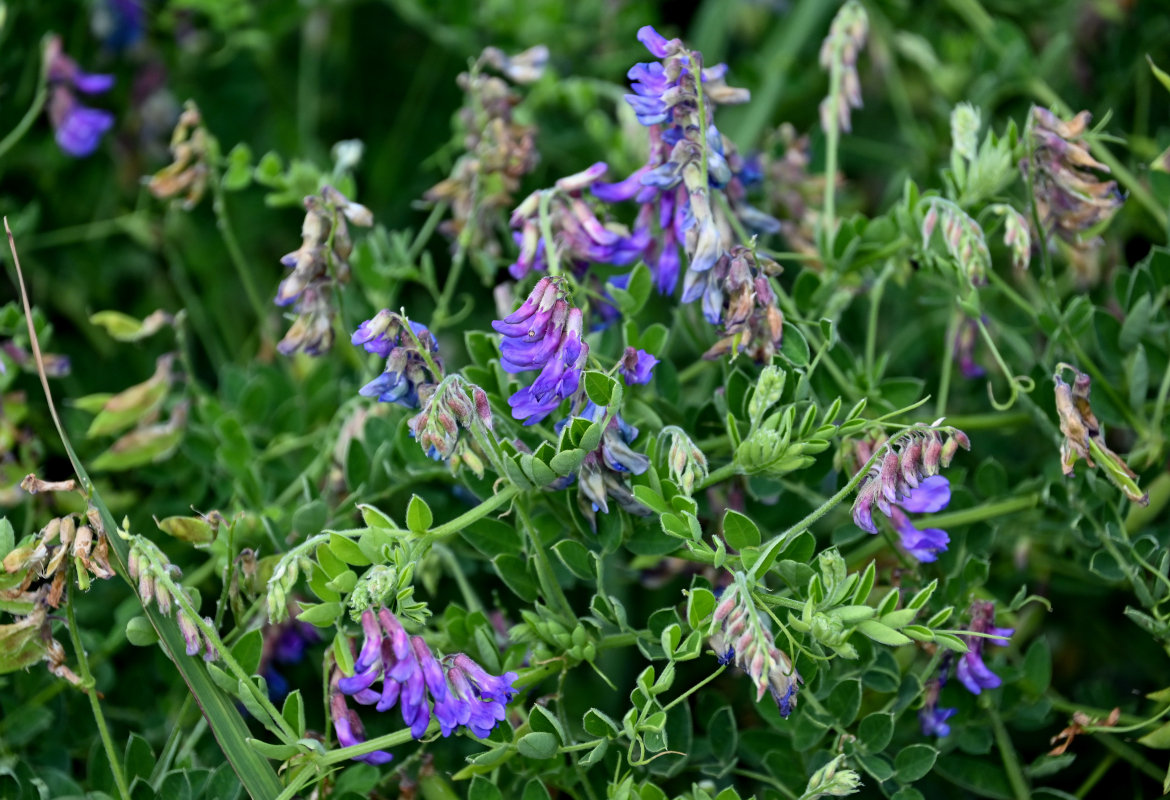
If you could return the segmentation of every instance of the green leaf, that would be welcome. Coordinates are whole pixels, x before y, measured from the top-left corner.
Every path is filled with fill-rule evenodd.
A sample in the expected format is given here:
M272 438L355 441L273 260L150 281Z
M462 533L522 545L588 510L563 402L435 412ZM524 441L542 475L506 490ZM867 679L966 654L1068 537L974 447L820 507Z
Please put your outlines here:
M151 622L145 616L137 616L130 619L126 625L126 636L131 645L142 647L154 646L159 640L158 634Z
M530 603L536 600L539 593L539 586L529 571L527 561L513 554L500 554L493 558L492 562L497 572L506 585L519 597L526 602Z
M539 779L533 778L526 785L523 792L521 800L551 800L549 792L545 786Z
M839 682L825 700L825 708L843 728L852 724L860 708L861 698L861 684L859 679L850 679Z
M90 323L102 328L115 340L123 342L133 342L149 337L166 325L172 323L172 316L161 310L154 312L141 321L133 317L116 310L106 310L94 313L90 318Z
M155 519L155 524L160 530L177 539L196 545L203 545L210 544L215 538L215 534L212 530L211 525L204 519L199 517L179 516L171 516L161 520Z
M1051 681L1052 673L1052 660L1051 651L1047 640L1044 636L1040 636L1029 646L1024 659L1024 674L1021 686L1031 693L1036 694L1042 694L1046 692Z
M156 756L146 739L136 733L131 733L128 740L123 761L123 771L127 782L132 782L137 776L147 780L153 771L156 760Z
M902 749L895 758L895 767L898 780L907 783L915 782L928 774L933 767L938 755L938 750L932 746L924 744L912 744Z
M872 640L888 646L898 646L910 643L912 640L904 635L874 620L868 620L858 624L857 630Z
M413 494L407 508L406 517L406 525L409 530L417 534L425 533L431 527L433 520L433 515L427 503L417 494Z
M301 752L301 748L295 745L278 744L274 744L252 738L248 738L247 742L254 750L266 758L277 761L284 761Z
M231 651L233 657L248 674L255 674L259 666L263 649L263 636L261 630L257 628L252 630L245 634L232 646Z
M621 727L611 718L596 708L592 708L583 715L583 728L589 734L597 738L614 738L620 733Z
M541 760L551 758L556 754L559 747L556 735L545 732L534 732L522 736L517 743L517 750L524 757Z
M564 539L553 545L552 549L560 560L573 575L582 580L596 580L596 575L593 559L588 549L578 542L570 539Z
M298 736L304 735L306 728L306 722L304 704L300 690L296 689L286 696L282 709L282 716Z
M1153 310L1153 298L1148 294L1144 294L1130 307L1122 324L1119 339L1119 345L1123 352L1129 352L1141 340L1149 326Z
M700 625L713 611L717 602L713 592L705 588L698 587L691 590L688 595L687 616L688 624L697 629Z
M1156 749L1170 749L1170 722L1168 722L1137 740L1144 746Z
M878 753L884 750L892 737L894 726L894 718L892 714L887 712L873 712L862 719L858 729L858 737L865 748L872 753Z
M590 400L598 406L606 406L610 404L612 395L617 387L616 381L611 377L597 371L586 371L583 380L586 392Z
M554 735L558 746L565 741L565 733L560 722L553 713L543 706L534 704L529 715L529 725L534 732L548 733Z
M315 626L325 628L333 626L343 610L341 602L325 602L318 604L310 604L302 603L303 610L297 615L297 619Z
M728 546L740 551L747 547L756 547L760 545L761 539L760 531L752 520L743 514L732 509L726 509L723 520L723 534Z
M810 362L810 349L807 341L799 329L794 325L788 322L783 322L783 337L780 350L780 354L793 365L800 367L807 366Z

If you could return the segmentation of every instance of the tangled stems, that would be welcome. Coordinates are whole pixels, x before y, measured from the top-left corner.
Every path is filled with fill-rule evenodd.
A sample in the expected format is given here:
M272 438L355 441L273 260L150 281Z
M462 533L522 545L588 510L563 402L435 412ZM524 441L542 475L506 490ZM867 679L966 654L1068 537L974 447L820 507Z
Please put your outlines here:
M1035 383L1029 376L1019 375L1014 375L1005 362L981 318L976 318L975 321L979 331L994 360L1008 381L1009 389L1009 399L1003 403L997 401L992 384L989 381L987 387L990 404L999 411L1007 411L1014 405L1020 396L1020 392L1031 393L1035 387Z

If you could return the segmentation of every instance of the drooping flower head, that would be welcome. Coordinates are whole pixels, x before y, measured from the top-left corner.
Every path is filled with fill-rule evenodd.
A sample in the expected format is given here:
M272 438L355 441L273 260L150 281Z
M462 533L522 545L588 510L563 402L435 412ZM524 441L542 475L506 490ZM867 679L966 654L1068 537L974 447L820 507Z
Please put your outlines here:
M627 513L645 516L650 512L634 496L629 484L629 476L643 474L649 466L649 459L629 446L637 438L638 429L625 422L616 412L609 420L597 448L585 455L578 472L578 507L594 528L596 527L596 513L609 513L607 498L614 498ZM605 418L607 409L586 400L582 409L572 415L598 423ZM556 429L558 433L569 420L567 418L558 422Z
M638 230L633 234L624 226L611 221L602 222L591 205L582 196L585 189L607 173L608 166L603 162L597 162L584 171L559 179L553 189L535 192L523 201L511 214L513 237L520 250L518 258L508 269L512 277L519 280L534 271L541 272L548 270L548 254L542 231L540 206L543 195L547 195L548 223L558 258L568 263L577 274L582 274L590 263L596 263L623 266L632 264L638 260L649 243L650 231Z
M1045 108L1032 107L1025 135L1031 144L1031 158L1021 162L1021 170L1026 174L1031 171L1033 193L1040 221L1046 233L1054 232L1067 241L1079 244L1084 233L1097 227L1112 216L1125 200L1116 182L1099 178L1097 173L1109 174L1109 168L1091 156L1084 139L1091 117L1089 111L1082 111L1067 123Z
M430 203L448 203L451 209L450 218L440 224L439 231L453 241L462 241L467 250L497 256L501 253L496 230L501 215L511 208L521 178L535 167L540 157L535 147L536 126L515 121L512 111L522 100L504 79L488 74L484 67L494 67L514 83L523 84L538 80L548 57L548 47L537 46L511 57L492 47L485 49L470 71L459 74L457 83L465 96L465 102L457 116L463 134L463 154L458 158L450 175L427 191L423 199Z
M949 542L948 534L940 529L918 530L904 513L933 513L945 507L950 501L950 482L939 474L940 467L947 467L959 447L970 449L969 440L963 432L953 428L941 429L921 425L876 446L883 453L873 464L860 486L853 508L853 518L856 525L869 533L877 533L872 512L874 506L889 519L900 536L903 548L920 561L933 561ZM860 442L856 455L866 464L874 451Z
M109 91L114 85L113 75L87 73L81 70L75 61L63 52L60 37L55 35L47 39L45 53L46 77L49 87L48 112L58 146L67 154L79 158L91 155L97 148L103 135L112 128L115 118L110 112L85 106L78 100L75 92L92 95Z
M715 105L747 102L750 93L725 85L726 64L703 69L701 53L687 49L679 39L668 40L648 25L640 30L637 37L660 62L638 63L629 71L632 93L625 96L640 122L649 129L650 157L646 165L618 183L595 182L591 190L596 197L610 203L632 200L640 204L633 236L647 241L642 257L654 275L657 289L665 295L674 292L680 268L679 246L683 247L688 257L688 273L703 273L712 268L733 239L730 225L721 208L712 202L712 191L723 192L734 212L751 228L775 230L779 223L743 203L746 166L713 123ZM684 303L697 299L702 291L684 291Z
M577 392L588 355L588 345L582 340L583 324L580 309L570 307L559 281L546 277L539 281L527 299L516 311L491 325L501 336L501 364L510 374L539 369L539 374L530 386L522 387L507 400L513 411L513 416L529 425L542 421L565 400Z
M305 196L306 215L302 225L302 243L300 248L282 257L281 262L292 271L279 285L274 303L280 306L296 303L294 310L297 316L291 329L278 345L278 350L287 356L299 350L313 356L331 349L333 341L333 320L337 312L331 300L332 292L337 286L348 282L350 275L349 257L353 249L347 221L365 228L373 224L372 214L366 207L351 201L331 186L325 186L320 195Z
M646 384L651 380L653 367L658 364L660 360L644 350L627 347L618 368L619 372L628 386Z
M407 319L398 313L383 309L372 318L362 323L351 337L351 343L386 359L385 371L358 391L361 396L377 398L381 402L397 403L408 408L419 408L420 393L442 379L442 362L438 355L438 342L425 326Z
M483 477L483 463L476 445L492 434L492 414L488 398L483 389L464 380L460 375L450 375L434 388L428 386L420 393L421 411L407 423L411 434L431 459L448 461L454 471L461 462L470 467L478 477ZM475 445L460 435L460 428L471 433Z
M355 675L341 678L339 671L333 674L331 708L340 742L344 745L356 744L364 739L357 714L345 706L344 696L351 696L362 705L374 705L378 712L386 712L398 704L404 724L409 727L414 738L422 738L434 717L439 723L442 736L447 737L462 725L478 737L486 737L504 717L507 704L515 694L516 673L508 672L499 677L490 675L462 652L439 660L421 636L409 636L398 620L389 610L382 608L377 613L368 608L362 613L363 643L354 663ZM386 763L391 755L378 750L372 763ZM380 690L373 687L379 680L382 684Z
M723 590L713 614L712 630L708 635L708 640L721 665L734 664L747 674L756 688L757 702L770 692L784 718L795 708L797 689L802 680L789 657L775 646L769 618L759 613L741 576L737 574L733 583Z
M982 653L987 642L992 642L1001 646L1006 646L1015 629L994 627L995 610L993 601L974 601L970 611L972 619L969 629L972 633L985 634L1000 638L991 639L980 636L967 636L963 637L968 647L968 652L960 656L956 672L959 681L972 693L978 695L985 689L991 689L999 687L1003 681L987 667L982 658Z
M185 210L189 210L197 204L204 194L209 174L209 138L198 108L193 101L188 100L173 130L170 146L173 161L151 177L148 187L152 194L159 199L171 199L183 195L181 206Z
M714 268L704 273L688 272L683 295L689 290L692 278L701 289L703 313L709 322L721 325L721 338L704 355L704 359L716 359L728 353L747 353L756 363L769 364L782 341L783 329L783 315L777 306L777 298L768 277L780 273L780 266L770 259L759 256L747 247L736 245L723 255Z

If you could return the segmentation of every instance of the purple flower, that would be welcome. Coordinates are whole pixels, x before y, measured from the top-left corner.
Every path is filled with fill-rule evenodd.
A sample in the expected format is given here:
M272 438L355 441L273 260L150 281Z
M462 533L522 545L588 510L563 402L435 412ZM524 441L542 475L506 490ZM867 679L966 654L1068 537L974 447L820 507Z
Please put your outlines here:
M658 364L659 360L644 350L627 347L622 360L619 365L618 371L628 385L646 384L651 380L653 367Z
M957 713L958 708L934 706L936 707L925 707L919 711L919 720L923 734L927 736L946 737L952 731L946 721Z
M373 318L362 323L350 339L353 344L387 359L385 371L358 391L361 396L377 398L381 402L397 403L408 408L418 408L420 403L419 388L440 379L442 375L434 375L423 353L427 352L441 374L442 368L438 355L438 343L426 327L413 321L409 323L413 337L407 331L405 318L384 308Z
M1015 630L1011 628L994 627L994 603L989 601L976 601L971 608L972 620L969 630L975 633L984 633L1003 638L997 639L989 639L983 636L964 636L969 651L961 656L955 672L960 682L972 693L978 695L985 689L993 689L1001 686L1002 680L987 667L982 658L983 648L986 642L990 641L1005 647Z
M51 91L48 107L49 118L55 132L55 139L64 152L78 158L91 155L97 148L103 135L113 127L115 117L110 112L85 106L78 101L74 91L89 94L104 93L113 87L114 77L110 75L83 72L74 60L62 52L60 37L52 36L46 46L46 75Z
M339 745L343 747L354 746L366 742L364 728L356 712L347 706L344 693L333 691L330 698L330 709ZM387 763L392 760L393 755L386 751L379 750L353 758L377 766Z
M966 378L971 379L980 378L986 374L985 369L974 360L974 351L977 340L978 330L977 323L972 319L968 319L963 322L958 331L954 347L954 356L958 364L961 374Z
M899 536L902 547L920 562L934 562L937 558L937 554L947 549L949 537L946 531L937 528L919 529L912 524L903 510L918 513L934 513L946 507L951 497L949 480L941 475L926 477L908 496L896 502L891 510L890 519Z
M570 308L557 281L547 277L541 279L521 307L501 321L493 321L493 328L501 334L501 363L505 370L512 373L534 370L541 371L530 386L521 388L507 400L513 411L513 417L530 425L540 422L559 406L562 400L572 396L577 391L588 355L588 345L582 341L583 323L580 309Z
M128 49L139 42L144 34L146 4L148 0L105 0L95 8L93 18L93 28L96 35L110 48L117 51Z
M466 655L458 654L439 660L421 636L409 636L393 614L383 607L376 616L371 608L362 614L364 641L355 663L355 675L348 678L334 674L331 707L339 741L344 747L364 741L360 718L344 703L346 694L365 705L375 704L376 711L384 712L398 705L404 724L409 727L414 738L421 738L430 726L433 712L445 737L464 725L477 737L485 737L505 716L506 706L516 692L512 685L518 677L512 671L500 677L490 675ZM373 764L387 763L391 756L382 750L360 759ZM379 680L383 681L380 692L370 687Z

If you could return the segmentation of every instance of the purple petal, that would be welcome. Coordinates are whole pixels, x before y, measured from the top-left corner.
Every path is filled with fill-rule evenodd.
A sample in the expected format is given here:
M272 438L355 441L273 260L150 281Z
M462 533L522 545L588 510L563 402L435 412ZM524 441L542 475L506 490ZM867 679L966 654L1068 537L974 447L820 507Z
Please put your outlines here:
M948 479L940 475L936 475L927 478L920 483L918 487L912 489L909 495L898 503L906 510L915 513L933 513L941 510L947 506L952 496Z

